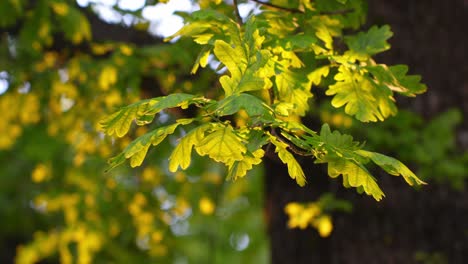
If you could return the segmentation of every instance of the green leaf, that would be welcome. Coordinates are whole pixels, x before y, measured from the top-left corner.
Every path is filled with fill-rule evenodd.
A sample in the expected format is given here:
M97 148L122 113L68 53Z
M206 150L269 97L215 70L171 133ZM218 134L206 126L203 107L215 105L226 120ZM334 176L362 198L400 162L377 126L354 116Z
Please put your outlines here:
M236 23L233 20L221 13L213 10L197 10L187 17L188 23L177 32L175 34L164 39L164 41L169 41L178 36L185 36L192 37L196 43L203 45L206 44L212 44L215 39L230 39L237 44L241 42L239 38L239 30Z
M200 53L199 54L191 71L191 74L195 74L200 66L203 68L205 68L208 63L209 56L211 52L211 47L209 46L204 46Z
M283 102L290 103L294 105L293 113L303 116L309 108L308 100L314 95L310 91L310 83L308 79L304 76L298 73L288 70L284 70L284 71L276 75L275 80L276 86L278 90L279 97Z
M316 37L312 35L302 34L296 34L298 35L289 36L280 39L280 44L285 50L292 51L308 51L312 50L312 45L318 42Z
M395 158L389 157L385 155L373 152L362 150L355 151L364 157L370 158L375 164L379 166L383 169L388 173L392 175L399 176L401 175L410 186L416 185L427 184L421 180L406 166Z
M144 125L152 122L156 114L165 109L176 107L184 107L193 103L203 103L210 100L203 98L197 98L193 95L181 93L175 93L167 96L154 98L141 101L122 108L115 113L103 119L100 123L101 128L107 135L111 136L115 134L118 137L122 137L127 134L133 120L135 120L138 125Z
M407 96L414 96L418 94L424 93L427 89L426 85L420 82L422 77L418 75L406 75L408 71L408 66L404 65L396 65L394 66L390 66L389 68L396 80L395 86L404 88L403 91L397 91L400 93Z
M319 24L316 26L316 30L317 30L315 34L318 38L324 42L326 48L330 50L334 49L333 48L333 36L332 34L327 27L323 24Z
M328 76L330 68L330 66L326 65L328 66L323 66L319 68L316 69L307 75L308 80L313 84L315 85L319 85L321 83L322 79Z
M252 169L253 165L257 165L260 164L265 153L263 149L258 149L252 153L248 152L247 152L243 159L239 161L236 161L229 165L227 180L232 179L236 180L237 178L244 177L247 173L248 171Z
M354 36L349 36L345 37L345 42L348 46L352 54L357 56L358 59L365 60L370 56L387 50L391 47L390 46L387 41L393 34L390 29L389 25L385 25L380 28L376 26L371 27L367 32L361 32Z
M320 137L322 142L326 144L326 147L333 148L333 150L338 152L337 155L343 157L345 152L352 152L360 148L359 142L353 141L353 137L349 135L343 134L336 130L332 133L328 124L324 123L322 126L320 133Z
M245 52L241 46L232 47L227 43L221 40L217 40L215 43L214 52L215 55L221 63L225 65L229 71L232 77L222 76L220 80L222 86L227 96L232 95L237 88L241 77L243 73L247 67L248 60L246 56Z
M204 136L205 131L211 127L211 122L197 127L191 130L188 134L183 137L173 151L169 159L169 171L173 172L177 171L179 165L183 169L187 169L191 162L191 154L193 146L199 144L202 140Z
M221 63L225 65L229 71L231 75L230 77L225 75L220 78L220 82L227 96L238 93L249 91L264 89L265 85L264 79L258 76L259 69L265 65L269 56L269 52L265 50L259 51L257 52L251 57L247 54L244 46L240 45L232 47L227 43L221 40L217 40L215 43L214 52L215 56L219 59Z
M114 134L118 137L122 137L127 134L133 120L138 117L140 113L146 111L148 107L150 100L144 100L139 102L138 102L122 108L115 113L103 119L100 123L101 129L103 129L106 134L110 136L114 135Z
M397 65L389 67L383 64L372 66L367 66L366 68L373 76L376 80L377 83L387 86L391 90L399 93L406 96L414 96L421 93L425 92L427 89L426 85L420 83L421 77L418 75L406 75L408 68L406 65Z
M373 196L375 200L380 201L384 196L383 192L377 184L375 180L369 173L365 168L351 161L344 159L335 158L328 161L328 173L331 178L335 178L339 176L339 175L343 175L343 185L346 187L350 187L363 188L364 192L369 195Z
M273 118L271 111L273 111L265 103L258 98L249 94L243 93L241 94L235 94L227 97L217 103L215 112L218 116L222 116L231 115L238 112L242 109L244 109L250 117L262 117L263 119L272 120Z
M237 135L233 132L233 128L229 125L215 124L210 134L207 135L199 144L195 146L196 151L202 156L207 155L215 161L220 162L227 164L231 164L235 161L242 160L245 152L246 152L246 148L244 144Z
M119 165L125 161L125 159L130 159L130 163L131 167L136 167L141 165L145 157L148 150L151 145L155 146L161 143L168 135L173 134L176 128L180 125L184 125L188 124L194 120L192 119L180 119L174 124L167 126L158 128L139 137L133 141L124 149L122 153L115 157L110 159L109 162L110 165L109 170Z
M190 102L191 104L190 100L195 98L195 95L182 93L176 93L165 96L154 98L151 100L148 108L148 111L143 114L150 115L154 115L165 109L177 107L182 106L187 106Z
M287 150L288 144L278 140L275 136L270 135L269 137L269 141L274 145L275 145L275 152L278 153L278 156L283 163L287 165L288 169L288 172L291 178L296 180L297 184L302 187L306 184L306 179L303 171L301 167L297 161L291 153Z
M353 71L344 66L339 66L339 72L335 76L336 84L330 85L328 90L326 91L326 95L334 95L331 103L334 107L338 108L345 105L345 112L350 115L354 115L359 120L363 122L375 122L379 120L382 121L390 115L395 115L397 110L390 90L385 87L377 85L357 71Z

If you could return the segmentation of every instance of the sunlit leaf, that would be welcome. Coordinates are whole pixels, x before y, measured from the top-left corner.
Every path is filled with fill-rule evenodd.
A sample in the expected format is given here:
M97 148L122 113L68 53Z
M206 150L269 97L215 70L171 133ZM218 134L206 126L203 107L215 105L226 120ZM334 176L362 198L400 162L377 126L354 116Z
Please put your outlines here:
M258 149L252 153L248 152L247 153L242 160L233 162L233 163L229 165L228 176L227 174L227 179L232 179L236 180L237 178L244 177L247 173L248 171L252 169L253 165L257 165L260 164L265 153L263 149Z
M345 112L350 115L354 115L359 120L363 122L375 121L382 121L389 116L396 114L397 110L390 89L383 86L376 85L367 78L359 73L351 70L344 66L340 66L339 73L335 75L336 84L329 86L329 88L326 92L327 95L334 95L331 104L337 108L345 106Z
M380 201L384 196L383 192L377 184L375 180L365 168L351 161L346 160L342 159L332 159L328 161L328 173L330 177L335 178L339 176L339 175L343 175L343 185L353 187L362 187L366 194L373 196L375 200Z
M288 168L288 172L291 178L296 180L297 184L302 187L306 184L306 180L305 175L301 167L297 161L294 157L287 149L288 145L284 142L280 141L273 136L270 136L269 139L272 144L275 145L275 152L278 153L278 156L282 162L286 164Z
M146 111L148 106L149 100L145 100L139 102L120 109L120 110L113 114L103 119L100 123L101 127L107 135L111 136L115 134L118 137L122 137L127 133L130 128L132 121L137 117L139 112Z
M388 50L390 46L387 41L393 34L390 29L389 25L385 25L380 28L376 26L371 27L367 32L361 32L354 36L349 36L345 37L345 42L353 53L357 55L361 59L365 59L372 55Z
M420 83L421 77L418 75L406 75L409 68L405 65L397 65L388 67L385 65L376 65L374 66L367 66L366 68L375 78L377 82L390 88L392 91L397 92L406 96L414 96L421 93L425 92L427 88L424 84Z
M179 165L181 169L187 169L191 162L191 155L193 146L199 144L202 140L204 136L204 132L211 127L210 123L203 125L199 126L193 129L179 141L178 145L175 148L169 158L169 171L173 172L177 171Z
M234 133L233 128L229 125L218 125L213 127L212 131L208 134L205 137L200 143L195 146L196 151L202 156L207 155L214 160L220 162L227 164L230 164L236 161L242 160L247 149L238 136Z
M270 108L262 101L258 98L249 94L243 93L229 96L222 100L218 102L216 109L216 113L220 116L231 115L238 112L242 109L245 110L250 117L261 117L264 119L273 119Z
M181 119L176 123L171 125L158 128L139 137L133 141L125 148L121 154L109 160L110 167L108 168L110 169L114 168L119 165L125 161L125 159L130 159L130 163L131 167L136 167L141 165L145 158L148 150L151 145L156 146L162 142L167 136L174 133L176 128L180 125L185 125L190 123L194 120L190 119Z
M275 81L278 91L280 98L286 102L293 104L294 108L292 112L297 114L303 116L309 108L308 100L313 96L310 90L310 82L306 77L294 72L286 70L281 73L276 75Z
M421 181L408 167L396 159L385 155L373 152L362 150L358 150L357 153L363 156L371 159L375 164L379 166L383 169L388 173L392 175L399 176L401 175L409 185L413 186L414 185L418 185L425 184L425 182Z

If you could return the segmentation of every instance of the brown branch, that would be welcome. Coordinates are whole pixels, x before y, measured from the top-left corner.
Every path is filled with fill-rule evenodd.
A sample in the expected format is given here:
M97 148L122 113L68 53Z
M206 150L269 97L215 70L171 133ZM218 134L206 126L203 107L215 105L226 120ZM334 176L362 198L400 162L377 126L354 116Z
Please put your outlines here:
M131 43L137 46L141 46L159 44L163 43L162 39L155 36L153 36L146 31L141 30L137 30L131 27L128 27L121 24L114 24L108 23L104 21L100 18L89 8L84 8L78 7L82 13L86 16L90 24L92 32L92 40L95 42L116 42Z
M240 13L238 8L238 4L237 0L233 0L233 3L235 11L236 18L238 22L239 25L242 25L243 23L242 16L241 18Z
M252 0L252 1L262 5L278 9L286 11L293 13L304 13L304 12L298 9L286 7L280 6L270 3L257 0Z
M305 13L305 12L299 9L286 7L281 6L266 2L265 2L258 0L250 0L252 1L262 5L278 9L293 13ZM344 9L344 10L324 11L317 13L317 15L341 15L349 13L354 12L354 9Z
M332 11L325 11L319 12L319 15L342 15L350 13L355 11L355 10L351 8L351 9L336 10Z

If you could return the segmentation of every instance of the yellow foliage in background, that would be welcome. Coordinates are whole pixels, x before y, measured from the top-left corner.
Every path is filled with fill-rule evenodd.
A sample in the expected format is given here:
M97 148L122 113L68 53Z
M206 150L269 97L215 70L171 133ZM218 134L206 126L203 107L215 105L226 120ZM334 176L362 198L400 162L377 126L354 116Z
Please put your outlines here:
M292 202L286 205L284 209L289 218L288 223L288 228L297 228L304 229L310 226L316 229L321 237L327 237L332 233L333 227L331 216L323 213L318 203L311 203L303 204Z

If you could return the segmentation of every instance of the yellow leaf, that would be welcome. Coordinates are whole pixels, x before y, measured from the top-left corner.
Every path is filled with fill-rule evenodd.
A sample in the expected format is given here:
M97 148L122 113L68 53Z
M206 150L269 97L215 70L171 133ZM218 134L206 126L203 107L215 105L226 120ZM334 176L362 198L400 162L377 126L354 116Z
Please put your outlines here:
M196 150L198 154L202 156L207 155L215 161L220 162L227 164L231 164L236 161L242 160L246 151L246 147L235 133L233 133L233 128L229 125L219 125L214 127L214 130L208 135L196 146Z
M50 168L47 166L43 164L40 164L36 166L36 167L33 171L31 176L34 183L39 183L47 179L47 178L50 174Z
M263 149L258 149L249 155L245 155L243 159L239 161L235 161L234 163L229 165L228 179L233 179L235 180L240 177L244 177L251 168L252 170L252 166L260 164L265 153Z
M111 66L105 66L102 70L99 77L99 86L102 90L106 91L107 90L113 85L117 82L117 70L115 67Z
M147 109L148 103L150 101L142 101L135 104L125 107L105 118L100 122L101 129L103 129L106 134L110 136L114 135L114 134L118 137L122 137L127 133L130 128L131 124L136 117L140 114L144 113L144 110Z
M276 137L275 137L270 134L270 142L276 146L275 151L278 155L281 161L286 164L288 168L288 172L291 178L296 180L297 184L301 187L305 185L306 181L306 179L303 171L301 167L297 161L294 157L287 149L288 145L287 144L276 139Z
M67 4L58 2L54 2L56 3L51 3L51 6L54 12L60 16L64 16L68 14L69 8L69 6Z
M179 165L183 169L187 169L191 162L191 157L192 147L197 144L203 139L204 133L209 127L210 129L211 124L205 124L194 129L188 133L185 137L181 139L179 143L174 150L169 158L169 171L173 172L177 171Z
M199 207L201 212L206 215L212 215L215 209L215 204L211 201L212 200L206 197L204 197L200 199L199 203Z
M141 165L144 159L145 158L150 145L151 144L149 144L145 146L138 151L132 154L131 158L130 159L130 166L133 168Z
M332 221L330 216L326 215L323 215L319 217L314 221L314 227L316 227L321 237L328 237L331 233L333 229L333 226Z
M342 174L343 176L343 185L353 187L362 187L365 193L373 196L375 200L380 201L384 196L384 194L374 179L365 168L351 161L343 159L336 159L328 161L328 173L330 177L335 178Z

